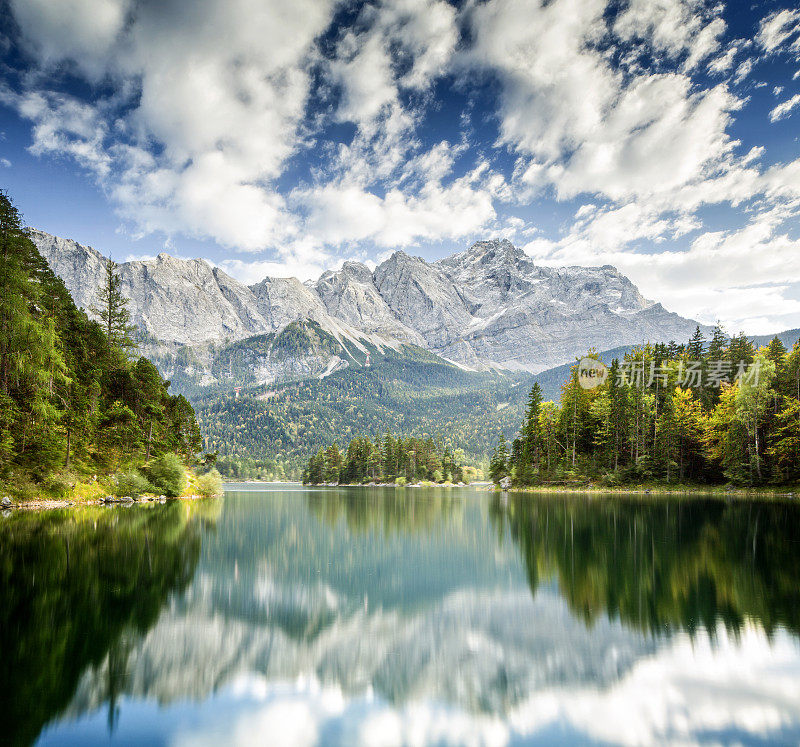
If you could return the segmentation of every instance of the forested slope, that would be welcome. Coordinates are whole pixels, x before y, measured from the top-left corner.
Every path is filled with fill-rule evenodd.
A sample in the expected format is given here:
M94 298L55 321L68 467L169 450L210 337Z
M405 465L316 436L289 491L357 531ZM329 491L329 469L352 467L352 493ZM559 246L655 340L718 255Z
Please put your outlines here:
M133 358L125 304L110 274L105 307L98 310L103 323L91 321L83 310L77 308L63 282L52 272L29 237L16 208L6 193L0 193L0 491L23 499L43 494L66 495L75 484L140 464L164 453L176 453L187 459L194 456L201 444L193 409L184 396L173 396L153 364L144 358Z
M463 449L468 462L479 464L485 461L488 447L500 432L512 433L522 414L531 377L465 371L423 351L414 356L407 351L400 353L389 349L365 367L343 369L321 379L312 379L276 387L257 387L243 390L238 398L232 396L201 399L196 402L197 415L208 449L219 449L221 455L260 459L271 458L283 463L294 476L299 476L300 467L310 455L336 441L343 445L359 434L413 433L422 437L442 437L453 449Z

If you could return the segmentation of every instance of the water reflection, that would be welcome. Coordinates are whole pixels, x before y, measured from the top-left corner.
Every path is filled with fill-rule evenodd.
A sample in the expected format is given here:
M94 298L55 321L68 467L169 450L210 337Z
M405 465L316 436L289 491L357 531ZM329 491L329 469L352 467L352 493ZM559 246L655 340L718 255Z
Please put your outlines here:
M105 688L110 705L108 718L113 727L116 699L125 686L125 667L132 640L152 627L170 593L186 587L193 576L200 550L200 532L197 523L188 521L189 512L178 502L141 510L88 509L80 512L55 511L42 514L17 514L0 522L0 627L3 643L0 658L0 690L3 694L4 735L9 742L23 744L32 741L47 722L70 705L80 678L89 669L104 668Z
M42 743L98 742L113 736L123 741L202 743L270 741L291 744L420 743L647 743L657 741L759 741L800 739L799 555L798 510L793 504L704 501L637 501L518 496L505 503L472 490L280 490L228 493L212 519L180 513L181 504L116 511L91 521L47 516L0 525L8 605L12 636L18 648L3 665L5 692L19 692L14 719L18 742L30 741L47 721ZM30 705L42 684L53 693ZM66 569L65 538L70 537L70 569ZM84 546L79 574L74 547ZM33 630L55 617L51 631Z
M500 534L508 528L524 559L530 589L534 595L540 584L554 578L573 612L590 623L601 616L622 620L627 626L651 632L714 630L720 625L736 633L748 621L755 621L770 636L780 625L796 635L800 632L800 511L795 504L705 500L653 500L539 499L518 496L505 505L494 499L491 514Z

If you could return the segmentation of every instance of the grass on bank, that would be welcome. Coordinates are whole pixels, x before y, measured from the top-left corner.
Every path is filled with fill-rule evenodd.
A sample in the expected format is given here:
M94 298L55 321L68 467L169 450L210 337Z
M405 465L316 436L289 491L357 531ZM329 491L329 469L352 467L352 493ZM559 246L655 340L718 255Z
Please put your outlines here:
M0 497L8 496L14 503L27 503L41 500L80 503L91 503L110 496L135 498L164 496L171 498L194 496L208 497L223 494L222 480L215 468L199 474L185 466L178 456L172 453L167 453L138 466L126 465L106 474L97 475L78 469L49 475L35 482L28 474L12 474L0 487Z

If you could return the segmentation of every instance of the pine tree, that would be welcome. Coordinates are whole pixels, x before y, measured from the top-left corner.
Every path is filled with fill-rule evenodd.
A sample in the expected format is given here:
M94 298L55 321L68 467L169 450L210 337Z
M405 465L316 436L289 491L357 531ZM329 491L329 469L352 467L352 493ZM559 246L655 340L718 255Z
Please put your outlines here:
M609 401L610 444L613 450L614 471L619 468L619 459L623 452L625 445L627 426L628 402L628 394L627 387L620 381L619 362L615 357L610 368L607 382Z
M104 281L98 290L99 306L92 306L91 310L100 320L107 337L109 348L114 346L127 350L137 347L133 337L136 327L130 324L130 314L127 308L128 300L121 291L121 277L118 272L116 263L108 258L105 263L105 270Z
M765 358L775 364L775 372L774 387L775 391L774 404L774 411L776 414L780 407L780 399L784 396L789 396L791 388L790 376L788 366L788 357L786 347L776 335L770 342L764 351Z
M727 336L722 327L718 323L714 328L712 332L712 337L709 343L706 357L709 362L719 361L724 360L726 354L729 341Z
M535 472L539 470L539 455L541 443L539 425L539 416L542 399L541 387L537 381L533 386L530 392L521 430L519 453L515 465L517 482L524 485L531 485L534 481Z
M754 362L755 350L753 344L745 334L742 332L731 338L728 348L728 358L732 365L735 373L737 368L741 365L749 365Z
M705 350L705 344L706 340L698 324L694 333L687 346L687 356L690 361L699 361L704 358Z
M337 443L333 443L325 450L325 482L332 483L339 483L340 477L343 464L343 459Z
M499 484L502 479L508 476L508 452L506 440L503 434L501 434L497 445L490 460L489 473L490 478L495 484Z
M559 456L558 431L558 425L560 414L560 408L553 402L543 402L540 411L540 432L542 441L543 457L543 464L548 476L551 475Z

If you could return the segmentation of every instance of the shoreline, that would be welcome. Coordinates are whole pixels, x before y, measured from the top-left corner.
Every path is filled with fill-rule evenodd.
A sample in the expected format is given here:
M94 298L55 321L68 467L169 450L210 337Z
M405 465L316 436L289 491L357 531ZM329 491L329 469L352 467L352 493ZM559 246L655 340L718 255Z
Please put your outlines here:
M497 486L492 487L493 492L504 493L555 494L572 493L586 495L601 495L675 496L710 496L718 498L785 498L800 499L800 488L791 487L771 488L730 488L719 486L688 486L681 487L653 486L607 487L588 485L584 487L556 486L533 486L501 488Z
M800 488L736 488L695 486L676 488L661 486L602 487L589 485L584 487L556 486L534 486L501 488L485 481L468 484L435 484L417 483L402 485L391 483L344 484L321 483L304 486L310 488L385 488L398 489L439 488L443 489L464 488L473 488L480 491L501 494L557 495L562 494L621 497L629 496L650 497L710 497L720 499L787 499L800 500ZM138 498L108 496L90 500L39 498L22 502L3 502L0 511L43 511L92 506L105 507L121 506L128 507L138 504L163 503L170 501L192 501L220 497L225 492L212 496L202 496L198 494L188 494L176 497L146 495ZM270 482L266 484L302 485L295 482ZM259 484L260 481L253 481L248 484ZM238 482L225 484L244 484Z
M175 497L157 496L142 496L136 499L129 497L118 498L110 496L99 499L93 499L87 500L40 498L22 502L3 503L0 507L1 511L24 510L54 510L68 508L81 508L89 506L107 507L120 506L128 507L138 504L157 503L161 504L171 501L191 501L221 497L222 493L212 496L202 496L195 493Z

